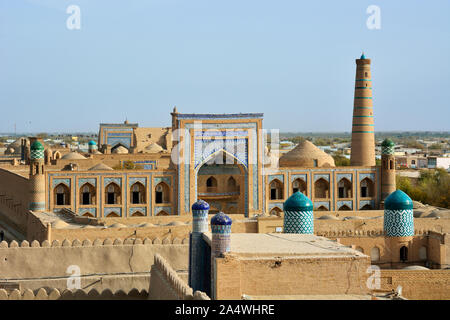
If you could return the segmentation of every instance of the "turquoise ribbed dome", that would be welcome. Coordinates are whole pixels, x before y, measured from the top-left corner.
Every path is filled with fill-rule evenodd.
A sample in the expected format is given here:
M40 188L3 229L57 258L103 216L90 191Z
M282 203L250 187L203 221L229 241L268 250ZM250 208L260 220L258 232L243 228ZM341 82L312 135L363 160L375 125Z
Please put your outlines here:
M30 150L44 150L44 148L42 144L38 141L35 141L35 143L34 141L32 145L31 143Z
M96 144L96 142L92 140L88 142L88 145L91 146L95 146Z
M284 202L283 207L283 211L312 211L313 209L313 204L311 200L301 192L298 191L293 194Z
M397 190L392 193L385 199L385 203L384 205L386 210L411 210L413 209L413 205L412 200L406 193L400 190Z

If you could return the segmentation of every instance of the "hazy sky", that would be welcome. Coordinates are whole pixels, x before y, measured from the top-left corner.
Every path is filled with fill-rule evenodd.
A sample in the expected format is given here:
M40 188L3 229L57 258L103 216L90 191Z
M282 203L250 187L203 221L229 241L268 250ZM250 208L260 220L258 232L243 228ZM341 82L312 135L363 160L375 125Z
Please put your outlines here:
M290 131L351 131L356 58L363 52L372 60L375 130L450 130L450 1L398 0L343 0L339 1L251 0L0 0L0 132L12 132L16 122L18 131L97 131L99 122L122 122L127 118L143 127L170 126L170 112L175 104L181 113L219 113L264 112L264 127ZM65 13L69 5L78 5L81 11L81 29L69 30L65 24L71 14ZM366 11L369 5L378 5L381 11L381 29L370 30L365 23L370 15Z

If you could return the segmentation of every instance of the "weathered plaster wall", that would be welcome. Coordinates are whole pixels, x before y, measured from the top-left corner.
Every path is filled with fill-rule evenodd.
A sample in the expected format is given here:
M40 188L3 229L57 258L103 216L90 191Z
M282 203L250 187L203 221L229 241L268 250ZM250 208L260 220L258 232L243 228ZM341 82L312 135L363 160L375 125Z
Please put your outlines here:
M366 271L370 264L368 257L331 257L327 258L309 257L285 257L281 259L252 257L246 258L236 257L228 253L224 258L216 258L216 299L241 299L242 294L253 295L292 295L315 294L367 294L369 290L365 284L368 276Z
M188 270L188 245L180 244L153 244L148 242L144 243L139 239L133 244L124 244L119 240L114 241L107 239L104 243L98 242L92 243L86 240L82 243L77 240L71 243L66 240L62 243L53 242L51 247L47 241L39 245L37 241L32 242L30 247L18 246L17 242L10 243L9 247L5 247L6 242L0 242L0 281L18 282L22 288L37 289L41 287L52 287L62 290L67 289L67 279L70 275L67 271L69 266L75 265L80 268L81 288L85 288L102 290L107 288L129 290L133 288L148 290L149 284L149 275L150 269L154 262L154 255L158 253L170 262L175 270ZM99 278L103 278L103 282L98 282Z

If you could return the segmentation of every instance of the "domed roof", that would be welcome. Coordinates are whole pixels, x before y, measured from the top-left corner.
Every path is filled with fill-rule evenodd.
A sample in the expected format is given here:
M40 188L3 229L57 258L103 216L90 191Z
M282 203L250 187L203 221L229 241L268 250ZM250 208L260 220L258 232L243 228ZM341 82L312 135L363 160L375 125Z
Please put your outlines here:
M283 167L335 167L335 163L333 157L329 155L314 145L314 144L307 140L303 140L293 149L279 158L279 165Z
M163 149L159 144L155 143L152 143L150 144L145 148L146 152L151 153L157 153L163 151Z
M222 212L218 212L211 220L211 225L231 225L232 223L232 219Z
M195 211L202 210L209 210L210 206L209 205L206 201L200 199L192 205L192 210L197 210Z
M126 154L128 153L128 149L126 149L126 148L122 146L119 146L113 150L112 153L119 154Z
M100 163L96 165L88 169L88 170L92 171L99 170L113 170L112 168L108 166L103 163Z
M44 148L42 144L41 142L40 144L40 142L36 140L36 141L31 144L30 149L31 150L44 150Z
M381 145L383 147L394 147L395 145L395 143L390 139L388 138L384 140Z
M363 52L360 58L361 59L366 59L365 55L364 54Z
M26 145L29 145L29 141L26 137L23 137L19 138L5 147L8 149L6 149L5 154L16 154L21 152L22 139L25 139L26 143Z
M83 159L87 159L84 156L76 152L70 152L61 157L61 159L74 160L81 159L79 160Z
M388 139L386 139L381 143L382 154L386 155L390 155L394 154L394 150L395 144L392 140Z
M91 139L88 143L89 146L95 146L96 144L96 142L92 140Z
M284 202L283 207L283 211L312 211L313 209L313 204L311 200L301 192L298 191L293 194Z
M385 203L384 205L386 210L402 210L413 209L413 205L412 200L406 193L400 190L397 190L393 192L385 199Z

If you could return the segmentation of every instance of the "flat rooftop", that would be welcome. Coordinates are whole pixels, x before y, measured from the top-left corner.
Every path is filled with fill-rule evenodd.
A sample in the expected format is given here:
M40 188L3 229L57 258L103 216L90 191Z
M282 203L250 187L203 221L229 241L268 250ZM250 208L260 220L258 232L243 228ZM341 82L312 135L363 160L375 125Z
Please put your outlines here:
M314 235L298 234L271 233L267 234L251 233L231 233L231 253L236 254L242 257L263 257L286 256L303 256L308 258L315 257L331 258L334 257L368 257L360 252L337 242L324 237ZM211 233L209 232L203 236L207 243L211 244Z

